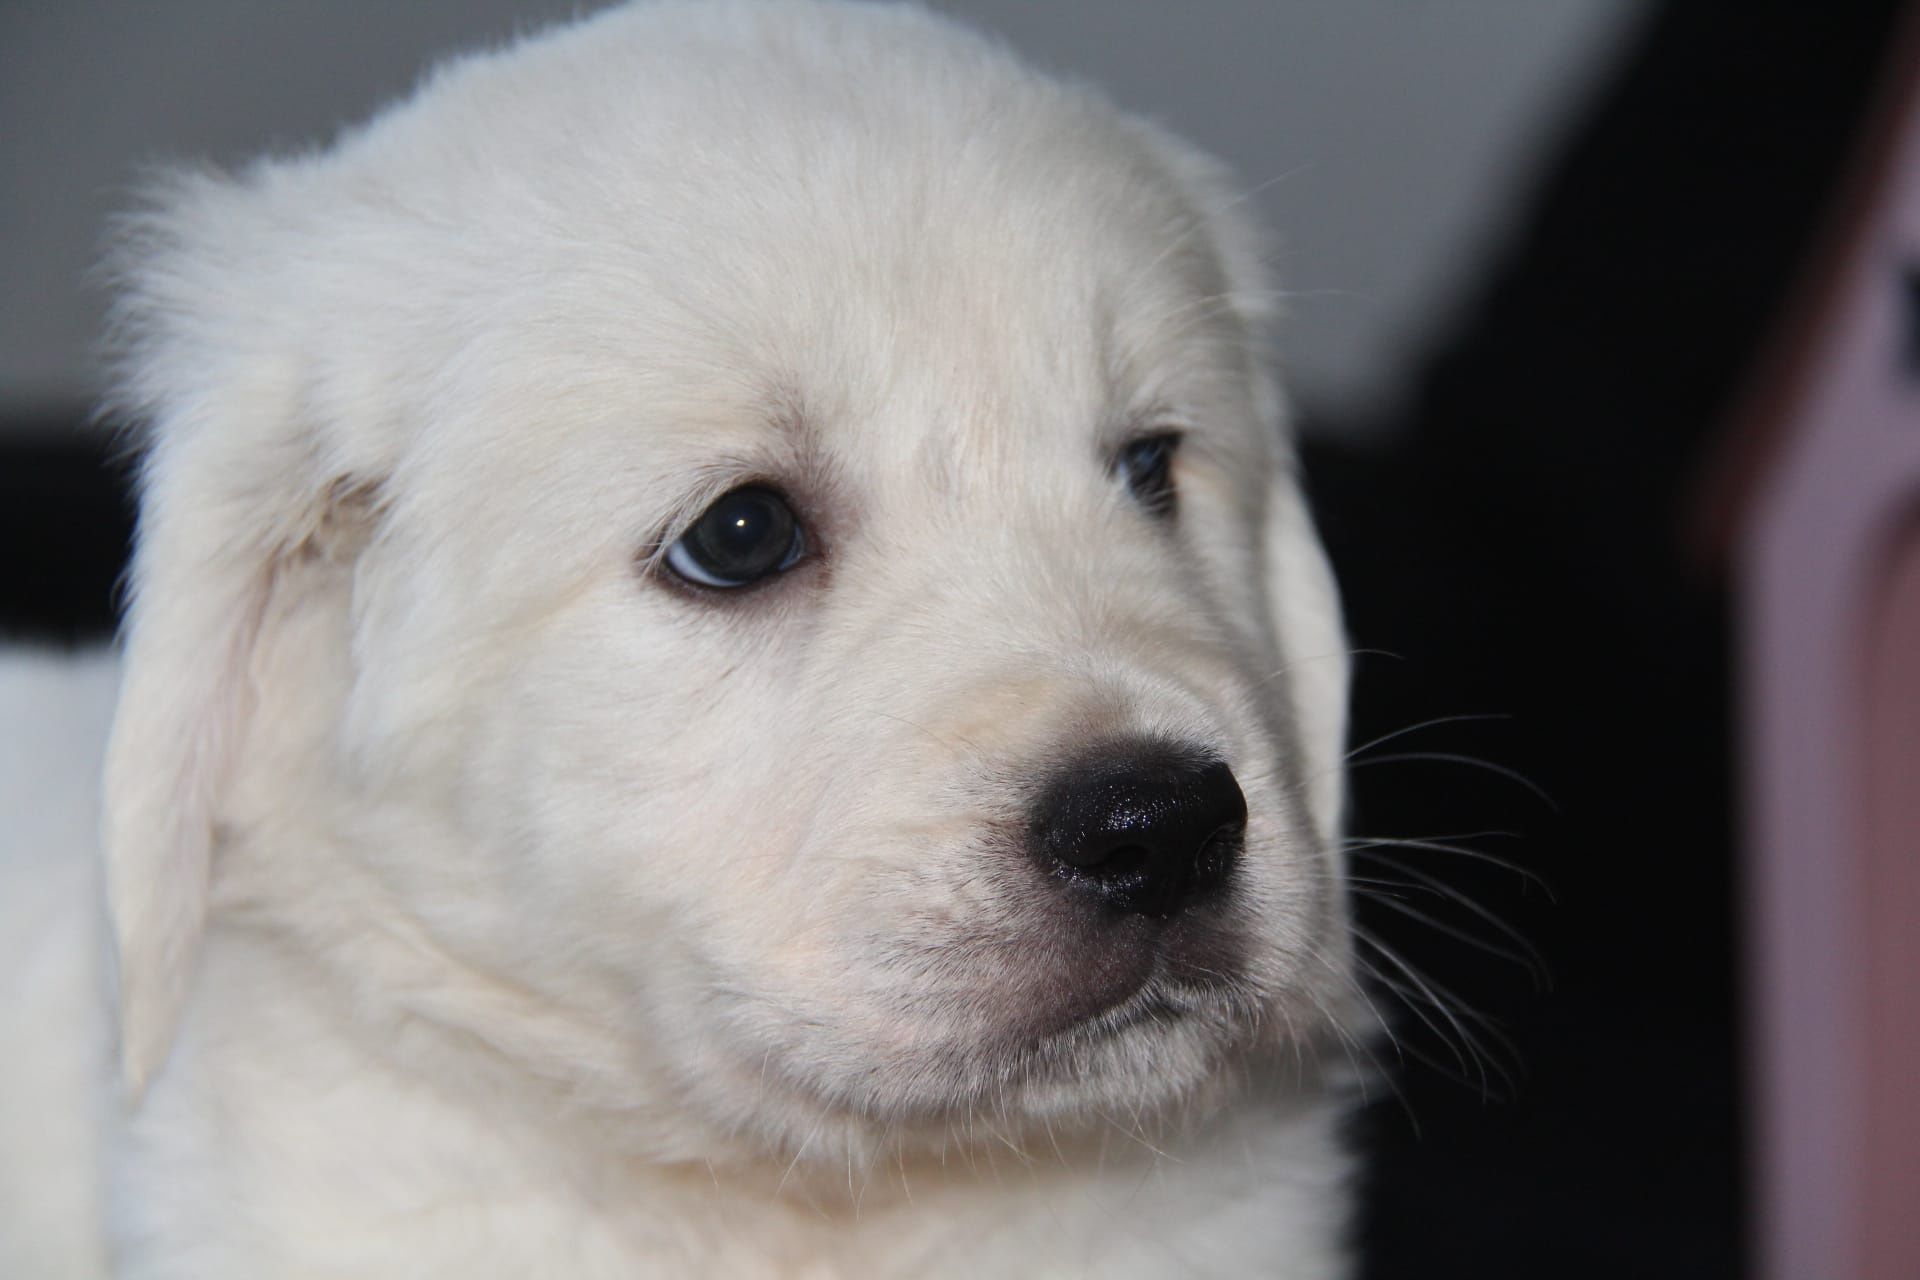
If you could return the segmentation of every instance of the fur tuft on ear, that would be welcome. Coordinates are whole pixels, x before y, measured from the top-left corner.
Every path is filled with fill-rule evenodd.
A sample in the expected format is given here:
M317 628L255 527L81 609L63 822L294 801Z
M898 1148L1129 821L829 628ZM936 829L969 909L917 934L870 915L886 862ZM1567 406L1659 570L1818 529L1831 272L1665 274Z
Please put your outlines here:
M270 265L274 236L258 182L198 174L166 178L150 210L126 222L114 264L121 292L116 316L119 386L111 411L147 430L138 531L123 636L124 676L105 768L102 831L105 885L116 955L124 1077L136 1096L164 1060L189 989L207 909L220 804L253 703L251 667L279 572L321 524L338 470L303 415L297 343L284 328L283 290Z

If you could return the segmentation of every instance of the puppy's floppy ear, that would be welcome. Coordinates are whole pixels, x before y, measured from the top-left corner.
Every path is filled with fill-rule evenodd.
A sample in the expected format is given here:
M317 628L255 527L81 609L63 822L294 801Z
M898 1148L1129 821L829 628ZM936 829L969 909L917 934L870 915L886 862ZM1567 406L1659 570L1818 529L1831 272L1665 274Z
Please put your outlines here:
M135 1095L164 1060L193 974L206 911L219 807L253 703L252 664L278 580L319 528L341 469L303 419L299 354L275 313L282 307L264 209L245 183L203 175L168 179L150 212L129 221L115 264L122 290L117 318L121 351L116 409L150 431L141 474L141 508L126 622L122 688L106 762L102 832L107 902L116 950L124 1076Z
M1335 577L1312 522L1290 441L1279 439L1279 475L1266 499L1264 526L1265 591L1271 624L1286 675L1274 683L1290 691L1299 749L1303 755L1301 776L1317 834L1330 846L1341 834L1345 797L1345 746L1351 661ZM1278 438L1286 431L1286 408L1276 380L1266 364L1267 344L1280 310L1265 267L1267 241L1248 208L1252 192L1235 185L1222 165L1151 125L1140 125L1139 134L1189 194L1198 228L1203 228L1221 280L1219 291L1245 327L1255 367L1251 369L1254 416Z
M1269 610L1286 676L1276 683L1290 692L1299 747L1303 755L1301 776L1317 834L1329 847L1340 838L1345 798L1345 762L1351 654L1344 628L1336 579L1313 525L1304 494L1290 468L1274 486L1265 518L1266 591Z

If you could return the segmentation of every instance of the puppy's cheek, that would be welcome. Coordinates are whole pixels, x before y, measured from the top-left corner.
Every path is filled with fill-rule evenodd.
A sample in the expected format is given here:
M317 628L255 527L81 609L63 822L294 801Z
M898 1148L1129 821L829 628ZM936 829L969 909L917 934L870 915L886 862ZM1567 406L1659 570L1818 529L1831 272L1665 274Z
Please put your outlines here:
M473 713L446 735L459 747L449 800L466 835L466 856L459 865L419 870L417 876L438 875L443 883L419 886L414 901L436 896L486 900L488 916L533 980L559 997L586 970L610 1001L621 999L621 978L634 993L658 984L659 956L676 949L681 933L698 934L721 922L732 928L751 927L767 895L761 882L763 861L741 853L737 818L752 806L729 786L732 775L701 756L706 745L697 726L677 735L651 727L690 717L672 691L606 675L610 662L561 649L531 654L498 687L473 689ZM621 1025L634 1016L631 1007L602 1010Z

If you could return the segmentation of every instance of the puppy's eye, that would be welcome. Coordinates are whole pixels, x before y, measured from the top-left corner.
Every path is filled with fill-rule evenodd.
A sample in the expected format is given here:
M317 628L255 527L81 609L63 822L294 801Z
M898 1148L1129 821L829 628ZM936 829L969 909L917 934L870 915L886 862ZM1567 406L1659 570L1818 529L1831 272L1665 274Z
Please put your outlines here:
M790 506L780 494L763 486L745 486L722 495L698 518L688 532L668 549L664 562L680 578L707 587L725 589L744 587L792 567L805 555L805 536Z
M1134 499L1149 513L1156 516L1170 515L1175 507L1176 494L1171 468L1173 457L1180 441L1179 433L1163 433L1137 439L1126 445L1119 456L1118 469Z

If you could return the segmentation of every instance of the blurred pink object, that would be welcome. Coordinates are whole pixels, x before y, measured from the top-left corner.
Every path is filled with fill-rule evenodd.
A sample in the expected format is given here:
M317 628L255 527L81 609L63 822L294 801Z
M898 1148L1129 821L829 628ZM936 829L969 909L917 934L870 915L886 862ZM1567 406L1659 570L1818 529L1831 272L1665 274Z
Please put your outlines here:
M1737 522L1731 543L1739 590L1748 904L1756 1273L1771 1280L1913 1280L1920 1275L1920 39L1912 22L1887 63L1892 73L1823 248L1733 436L1717 509Z

